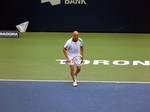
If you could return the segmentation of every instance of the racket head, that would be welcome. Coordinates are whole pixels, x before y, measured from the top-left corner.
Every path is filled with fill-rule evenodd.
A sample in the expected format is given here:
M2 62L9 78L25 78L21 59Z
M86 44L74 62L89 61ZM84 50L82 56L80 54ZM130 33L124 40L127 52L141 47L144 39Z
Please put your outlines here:
M75 66L80 66L82 63L82 57L80 56L75 56L73 60Z

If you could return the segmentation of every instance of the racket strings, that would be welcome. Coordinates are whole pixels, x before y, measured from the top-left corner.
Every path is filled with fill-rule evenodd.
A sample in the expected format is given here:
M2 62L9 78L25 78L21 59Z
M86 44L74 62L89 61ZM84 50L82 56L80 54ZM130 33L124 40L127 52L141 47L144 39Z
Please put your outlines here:
M82 57L78 56L74 58L74 64L76 65L80 65L82 62L81 58Z

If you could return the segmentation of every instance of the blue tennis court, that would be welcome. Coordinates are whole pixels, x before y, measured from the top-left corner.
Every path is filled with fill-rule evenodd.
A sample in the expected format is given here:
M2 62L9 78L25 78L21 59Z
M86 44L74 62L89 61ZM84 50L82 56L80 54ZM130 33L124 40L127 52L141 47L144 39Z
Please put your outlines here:
M148 83L129 83L121 82L123 83L107 82L78 82L79 86L77 87L72 87L72 83L68 81L67 82L63 81L0 81L0 108L1 112L146 112L150 111L150 84Z

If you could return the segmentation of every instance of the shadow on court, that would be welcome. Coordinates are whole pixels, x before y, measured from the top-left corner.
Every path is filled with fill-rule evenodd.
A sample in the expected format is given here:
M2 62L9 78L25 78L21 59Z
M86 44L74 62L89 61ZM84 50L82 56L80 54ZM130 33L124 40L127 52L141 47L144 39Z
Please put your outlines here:
M114 83L94 82L80 82L78 83L79 87L72 87L72 83L70 82L48 82L28 81L0 81L0 111L3 112L146 112L150 111L150 84L146 83Z

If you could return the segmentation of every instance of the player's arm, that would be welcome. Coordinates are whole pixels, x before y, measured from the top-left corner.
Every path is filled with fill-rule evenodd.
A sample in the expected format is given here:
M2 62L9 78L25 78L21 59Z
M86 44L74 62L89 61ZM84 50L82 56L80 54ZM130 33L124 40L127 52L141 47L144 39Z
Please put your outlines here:
M63 52L66 58L66 62L67 60L69 63L70 59L68 57L67 53L67 49L65 48L64 47Z
M82 62L84 58L84 47L82 45L80 48L82 57Z

